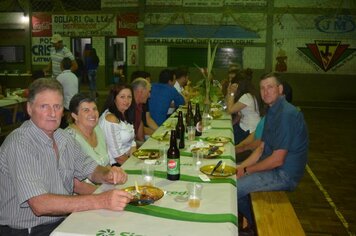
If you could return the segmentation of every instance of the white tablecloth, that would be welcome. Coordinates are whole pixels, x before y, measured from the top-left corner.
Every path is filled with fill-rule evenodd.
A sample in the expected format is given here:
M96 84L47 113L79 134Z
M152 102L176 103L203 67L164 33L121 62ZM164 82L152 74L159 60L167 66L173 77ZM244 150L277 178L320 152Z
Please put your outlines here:
M118 235L137 236L141 235L150 236L165 235L169 236L190 235L199 235L203 236L212 235L226 236L238 234L237 225L237 209L236 176L223 179L213 179L209 182L203 182L197 175L202 173L193 169L189 146L198 140L190 142L186 140L186 149L181 151L181 179L177 181L170 181L166 179L166 166L163 162L155 166L155 186L164 191L164 197L149 206L129 206L122 212L117 212L106 210L93 210L71 214L51 235L56 236L71 235ZM98 189L99 192L114 188L122 188L134 185L135 181L142 182L141 171L142 160L132 156L123 166L129 175L128 182L121 186L103 185ZM199 208L189 208L187 202L176 202L176 196L186 196L188 182L201 182L203 186L203 198ZM224 116L219 120L213 120L211 124L212 129L205 130L201 138L204 142L206 137L225 136L233 138L230 116ZM235 166L234 146L232 142L224 145L224 153L216 159L204 159L203 165L216 164L221 158L228 165ZM168 146L168 142L162 142L151 138L142 145L141 149L160 148L164 146ZM155 133L163 133L168 129L162 126Z

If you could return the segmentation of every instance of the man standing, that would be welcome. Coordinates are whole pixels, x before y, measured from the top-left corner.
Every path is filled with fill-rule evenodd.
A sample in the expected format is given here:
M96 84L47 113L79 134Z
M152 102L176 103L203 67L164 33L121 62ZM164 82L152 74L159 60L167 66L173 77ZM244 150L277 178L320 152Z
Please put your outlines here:
M271 73L262 76L260 83L260 91L263 101L269 106L266 114L261 146L254 151L248 158L237 167L238 189L238 211L248 219L249 227L239 234L250 232L253 221L250 206L249 193L261 191L279 191L281 190L290 191L294 190L304 174L304 170L307 162L308 142L308 137L307 128L302 114L298 109L288 102L282 94L283 88L276 74Z
M58 34L54 34L52 37L51 41L52 45L51 52L51 60L49 64L44 70L45 75L47 72L52 71L52 78L55 78L62 72L61 67L61 63L64 57L67 57L71 59L71 66L70 70L73 72L77 71L78 66L73 55L69 49L63 45L63 41L62 37Z
M149 100L150 113L153 119L157 124L157 125L161 125L167 118L167 113L171 103L173 100L175 108L177 108L181 105L185 104L183 96L177 92L178 91L174 88L175 80L173 70L165 69L160 72L159 78L159 83L154 83L152 86L151 96Z
M78 79L76 75L70 70L71 66L71 59L67 57L65 57L62 61L61 63L62 73L58 75L56 79L60 82L63 88L64 98L64 115L62 119L60 127L64 129L68 126L68 124L67 120L70 115L69 112L69 104L71 99L74 95L78 93Z
M0 235L32 235L48 235L58 226L65 216L72 212L99 209L122 210L133 196L124 191L115 189L100 194L90 195L93 189L89 190L79 181L87 178L96 183L125 183L127 179L126 173L118 167L108 167L98 166L96 162L83 152L79 144L64 130L58 129L63 111L63 92L61 84L56 80L43 78L34 81L30 86L27 107L30 120L26 121L9 135L0 148ZM73 192L79 194L74 196Z

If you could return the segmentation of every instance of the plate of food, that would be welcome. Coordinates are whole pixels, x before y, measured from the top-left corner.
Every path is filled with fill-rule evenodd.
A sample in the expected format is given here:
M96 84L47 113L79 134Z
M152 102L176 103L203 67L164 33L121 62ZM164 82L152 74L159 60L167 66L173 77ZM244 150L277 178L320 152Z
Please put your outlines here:
M203 157L207 159L210 159L215 158L222 154L224 152L217 146L211 146L207 147L200 147L194 148L190 151L193 153L193 152L197 152L199 151L203 152Z
M210 113L210 115L214 118L212 119L217 119L221 117L223 114L223 113L220 109L216 108L211 108Z
M211 177L228 177L236 174L236 169L235 167L223 164L221 165L211 174L213 170L216 165L214 164L210 164L212 165L206 165L201 167L200 170L203 173Z
M123 189L123 190L132 194L134 198L131 200L129 204L137 206L142 206L152 204L156 201L160 199L164 196L164 192L160 189L156 187L150 186L131 186L129 187Z
M165 132L158 134L154 134L151 136L152 138L157 140L159 141L163 141L165 142L170 140L170 132L171 131L167 130Z
M158 159L160 156L160 151L157 149L140 149L133 152L133 155L139 159Z
M224 144L232 141L231 138L222 136L218 136L216 137L207 137L206 140L213 143L224 143Z

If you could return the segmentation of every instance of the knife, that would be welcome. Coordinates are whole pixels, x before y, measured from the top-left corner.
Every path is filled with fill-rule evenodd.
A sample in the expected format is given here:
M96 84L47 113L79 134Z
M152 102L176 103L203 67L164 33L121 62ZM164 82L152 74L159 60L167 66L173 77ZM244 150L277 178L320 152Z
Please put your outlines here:
M219 167L222 163L222 160L220 160L215 166L210 174L210 175L214 175L213 174Z

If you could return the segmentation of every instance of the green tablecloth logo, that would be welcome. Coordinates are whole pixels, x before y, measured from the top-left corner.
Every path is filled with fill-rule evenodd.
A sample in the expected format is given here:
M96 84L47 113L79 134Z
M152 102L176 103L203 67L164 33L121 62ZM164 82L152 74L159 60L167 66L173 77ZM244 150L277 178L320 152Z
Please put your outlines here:
M110 229L105 229L107 230L99 230L96 234L96 236L115 236L116 234L114 230ZM135 233L129 232L122 232L118 235L121 236L142 236L144 235L140 235Z
M96 236L115 236L115 231L110 229L105 229L107 230L99 230L96 234Z

